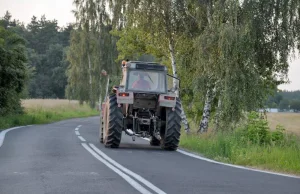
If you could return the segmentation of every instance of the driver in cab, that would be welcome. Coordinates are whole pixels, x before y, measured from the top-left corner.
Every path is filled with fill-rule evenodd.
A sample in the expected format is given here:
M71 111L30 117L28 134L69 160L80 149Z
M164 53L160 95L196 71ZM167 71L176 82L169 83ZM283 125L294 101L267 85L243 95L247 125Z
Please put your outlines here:
M144 79L144 74L142 73L138 73L138 80L137 80L132 84L132 88L136 89L145 90L150 90L151 88L150 84L149 83L149 82Z

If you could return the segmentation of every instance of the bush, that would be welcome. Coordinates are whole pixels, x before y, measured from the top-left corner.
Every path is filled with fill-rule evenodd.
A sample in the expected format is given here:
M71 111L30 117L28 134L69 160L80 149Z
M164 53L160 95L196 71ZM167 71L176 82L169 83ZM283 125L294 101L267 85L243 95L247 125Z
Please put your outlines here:
M275 131L271 133L271 138L272 142L276 143L274 144L279 144L283 142L284 140L284 136L285 128L283 126L279 125L278 126L277 124L276 129Z
M243 139L246 140L250 141L253 143L257 144L261 144L270 143L271 136L267 121L260 118L259 114L255 112L251 112L248 116L247 123L242 129L242 131Z

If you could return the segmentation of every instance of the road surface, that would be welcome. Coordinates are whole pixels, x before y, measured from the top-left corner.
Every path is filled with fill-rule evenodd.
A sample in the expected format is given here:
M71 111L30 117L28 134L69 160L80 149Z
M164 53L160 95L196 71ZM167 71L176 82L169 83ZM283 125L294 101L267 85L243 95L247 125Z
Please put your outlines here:
M300 179L251 171L208 162L185 155L181 153L164 151L157 147L151 147L148 141L137 137L134 143L129 136L123 135L120 149L108 149L98 142L99 117L90 117L92 118L73 119L45 125L39 125L24 127L10 131L6 134L2 147L0 141L0 194L51 194L70 193L75 194L79 193L124 194L152 193L185 194L218 193L222 194L227 193L234 194L255 193L286 194L290 193L300 194Z

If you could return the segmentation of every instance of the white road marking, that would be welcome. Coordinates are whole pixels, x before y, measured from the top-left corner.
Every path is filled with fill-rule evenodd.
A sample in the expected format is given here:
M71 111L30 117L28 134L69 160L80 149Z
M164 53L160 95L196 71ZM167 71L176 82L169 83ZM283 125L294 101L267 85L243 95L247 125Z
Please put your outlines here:
M0 148L3 144L4 140L6 133L7 133L12 130L24 127L26 126L21 126L19 127L15 127L4 130L1 132L0 133Z
M267 171L252 168L248 168L243 166L236 165L225 163L220 162L203 157L200 156L192 153L190 153L180 149L177 149L177 153L178 152L187 156L212 163L228 166L241 169L252 171L264 173L275 175L287 177L291 178L295 178L300 179L300 176L296 176L292 175L279 173ZM149 141L151 141L147 138L141 138Z
M190 153L179 149L179 150L176 151L178 152L185 155L198 159L206 161L212 163L219 164L236 168L252 171L264 173L275 175L288 177L293 178L300 178L299 176L290 175L286 174L279 173L267 171L255 169L253 168L249 168L242 166L230 164L219 162L206 158L199 156L195 154Z
M79 129L80 128L75 128L75 131L78 131Z
M83 125L78 125L77 128L79 128Z
M77 136L81 141L86 142L86 140L81 136Z
M105 159L112 164L121 170L129 175L130 175L142 183L147 186L151 189L157 193L163 194L167 194L166 193L148 181L139 175L126 168L112 159L100 150L94 145L90 143L89 145L93 148L95 152L96 152Z
M79 131L75 131L75 133L78 137L80 135Z
M137 190L141 193L144 194L151 194L151 192L150 192L140 184L132 178L127 175L117 168L111 164L101 157L94 151L89 147L88 146L86 143L82 143L82 146L89 152L97 159L109 168L119 175L127 182Z

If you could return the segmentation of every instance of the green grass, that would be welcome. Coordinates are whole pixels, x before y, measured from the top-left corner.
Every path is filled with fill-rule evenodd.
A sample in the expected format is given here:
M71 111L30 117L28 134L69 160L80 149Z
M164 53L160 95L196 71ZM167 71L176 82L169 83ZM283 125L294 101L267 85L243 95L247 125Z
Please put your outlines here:
M25 113L18 115L8 115L0 118L0 131L4 129L11 128L11 127L27 125L34 124L44 124L62 120L66 119L84 117L95 116L99 115L99 112L88 107L88 105L80 105L77 103L65 101L59 100L61 101L47 100L30 100L30 105L28 102L24 105L25 109ZM40 103L43 102L44 104Z
M285 140L280 144L262 144L252 143L249 141L242 140L240 133L236 132L227 133L223 133L198 135L188 135L184 134L181 136L180 145L181 147L194 152L199 153L209 158L219 161L239 165L254 167L261 169L300 175L300 140L297 136L285 135Z

